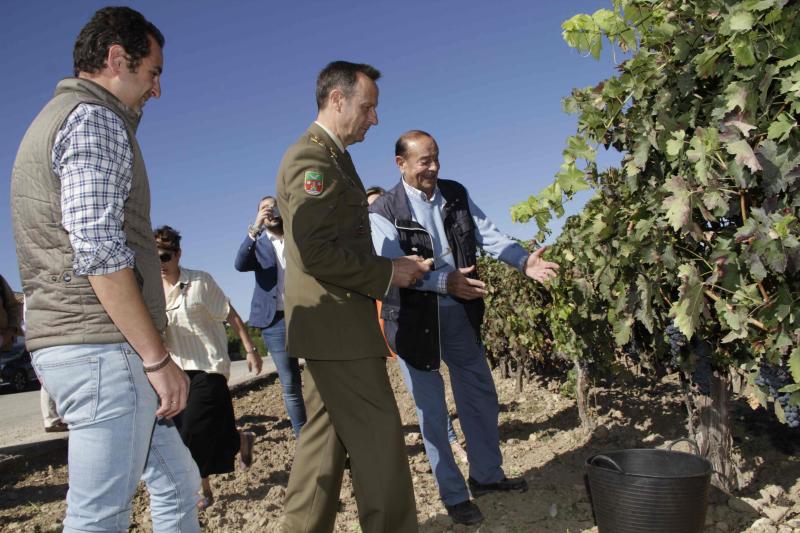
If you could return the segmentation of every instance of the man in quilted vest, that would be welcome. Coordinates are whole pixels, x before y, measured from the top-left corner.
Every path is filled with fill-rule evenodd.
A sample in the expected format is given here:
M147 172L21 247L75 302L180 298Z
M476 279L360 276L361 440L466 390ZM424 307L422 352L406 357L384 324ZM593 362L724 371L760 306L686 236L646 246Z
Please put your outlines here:
M135 134L146 100L160 96L164 38L155 26L131 8L111 7L98 10L80 33L74 46L74 77L60 81L53 97L36 117L23 138L13 169L11 183L12 214L21 278L27 306L26 339L36 372L69 429L69 487L64 531L127 531L132 501L139 479L144 479L150 492L153 531L199 532L196 504L200 481L197 468L170 419L185 407L188 387L186 376L173 362L160 337L166 321L159 261L151 231L149 182Z

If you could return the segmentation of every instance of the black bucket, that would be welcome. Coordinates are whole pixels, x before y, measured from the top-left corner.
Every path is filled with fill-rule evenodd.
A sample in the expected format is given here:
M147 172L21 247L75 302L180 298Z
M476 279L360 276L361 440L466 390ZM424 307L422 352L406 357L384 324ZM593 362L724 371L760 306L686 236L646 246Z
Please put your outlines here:
M601 533L698 533L703 531L712 471L712 466L706 459L692 454L662 449L631 449L607 452L589 457L586 461L591 500L598 528Z

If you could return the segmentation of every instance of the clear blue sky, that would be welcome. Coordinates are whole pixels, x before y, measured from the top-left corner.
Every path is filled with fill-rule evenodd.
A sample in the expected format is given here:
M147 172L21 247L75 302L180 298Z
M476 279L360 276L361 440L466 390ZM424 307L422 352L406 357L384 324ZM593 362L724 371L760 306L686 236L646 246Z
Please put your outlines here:
M509 207L550 183L560 164L564 140L575 131L575 117L563 114L559 101L575 87L592 85L614 73L610 55L597 62L572 50L562 41L560 23L574 14L611 6L610 0L539 2L529 0L360 2L182 1L129 3L159 27L166 36L162 99L148 101L138 134L151 180L153 225L169 224L183 232L183 265L210 272L246 319L254 277L234 271L233 258L255 215L258 199L275 191L274 178L282 153L315 118L314 86L317 72L329 61L339 59L370 63L381 70L379 122L351 152L365 185L392 186L399 177L393 162L393 142L406 129L423 129L432 133L440 144L441 177L457 179L466 185L475 201L505 233L530 239L535 228L511 223ZM3 81L0 85L0 271L16 291L20 288L9 209L9 179L18 144L31 120L51 96L58 80L72 73L72 46L79 30L103 1L48 2L31 0L4 3L0 29L7 47L0 60Z

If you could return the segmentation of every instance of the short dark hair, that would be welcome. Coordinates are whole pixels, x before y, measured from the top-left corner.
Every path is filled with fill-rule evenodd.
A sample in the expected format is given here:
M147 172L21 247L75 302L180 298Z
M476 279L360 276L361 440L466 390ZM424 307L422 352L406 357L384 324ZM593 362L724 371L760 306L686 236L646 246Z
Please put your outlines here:
M142 59L150 54L150 42L147 36L152 36L162 49L166 41L160 30L140 13L128 7L106 7L95 12L91 19L82 29L77 37L73 51L74 75L78 76L80 72L96 73L106 66L106 60L110 47L117 44L123 47L128 57L128 69L132 72L136 70Z
M406 157L408 149L408 145L409 141L422 137L428 137L433 139L433 135L421 130L410 130L400 136L396 142L395 147L395 156Z
M358 64L345 61L335 61L328 64L318 75L316 89L316 101L319 110L323 109L326 101L329 95L333 89L339 88L346 97L350 97L357 82L357 74L362 73L375 82L381 77L381 73L375 68L367 64Z
M181 237L180 233L170 226L164 225L154 230L153 234L155 239L157 248L175 251L180 251L181 249L180 245Z
M368 197L374 194L382 195L386 193L385 189L379 186L372 186L367 189L366 190L366 194Z
M258 208L260 209L261 203L268 199L272 199L276 201L277 202L276 198L274 196L270 195L266 195L259 200L258 204Z

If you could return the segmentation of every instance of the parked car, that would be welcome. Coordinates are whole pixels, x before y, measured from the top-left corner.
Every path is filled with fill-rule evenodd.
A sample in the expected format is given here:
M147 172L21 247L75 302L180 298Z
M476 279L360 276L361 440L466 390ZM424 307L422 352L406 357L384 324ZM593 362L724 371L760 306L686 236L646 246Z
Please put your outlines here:
M24 391L31 387L35 381L38 385L38 379L32 367L30 354L25 347L24 341L20 339L10 349L0 352L0 389L8 389L18 392Z

